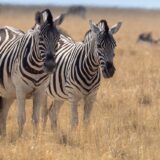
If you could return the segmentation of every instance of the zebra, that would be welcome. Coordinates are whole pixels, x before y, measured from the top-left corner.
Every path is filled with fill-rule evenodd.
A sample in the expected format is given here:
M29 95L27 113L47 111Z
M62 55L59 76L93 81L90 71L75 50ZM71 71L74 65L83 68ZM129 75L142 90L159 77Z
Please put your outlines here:
M114 25L110 30L106 21L107 20L102 20L96 25L90 21L90 30L86 33L84 41L76 43L69 38L62 35L59 42L59 47L56 53L56 60L57 66L55 72L51 75L49 84L47 88L46 92L50 97L54 99L48 111L47 108L47 96L46 97L42 112L43 126L45 130L47 118L48 113L50 118L51 124L51 129L54 130L57 128L57 117L60 109L64 101L67 100L71 103L71 117L70 121L71 125L71 128L75 128L78 124L78 113L77 109L78 103L82 98L84 101L84 115L83 119L85 127L89 124L90 114L93 107L93 103L95 99L99 85L100 87L101 72L100 68L102 69L103 77L105 78L109 78L113 76L115 72L115 68L113 63L114 51L116 46L116 42L112 36L119 30L121 26L121 22Z
M13 101L17 98L17 103L18 111L17 115L18 125L19 129L18 130L19 135L21 135L23 131L24 125L26 120L25 105L25 99L33 96L33 112L32 116L33 130L37 133L39 118L39 109L43 99L44 90L49 82L49 78L50 74L54 72L56 66L55 57L55 50L60 37L60 34L56 26L62 23L64 16L62 15L53 20L52 15L49 9L47 9L40 12L37 12L35 16L35 28L28 30L25 34L23 31L16 29L12 27L7 27L0 28L0 134L4 136L6 135L6 122L9 109Z
M154 39L152 36L152 32L147 32L149 33L142 33L138 36L137 41L138 42L145 42L151 44L159 44L160 40L160 39Z
M83 6L70 6L67 11L66 14L66 15L79 16L84 19L86 14L87 9Z

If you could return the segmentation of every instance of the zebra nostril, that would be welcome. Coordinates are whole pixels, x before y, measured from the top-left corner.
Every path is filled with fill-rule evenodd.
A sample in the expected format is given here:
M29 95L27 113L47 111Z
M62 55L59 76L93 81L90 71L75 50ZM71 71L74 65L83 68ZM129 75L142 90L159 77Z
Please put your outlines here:
M49 51L48 51L45 56L47 60L48 59L53 59L55 56L54 52L52 51L53 52Z
M112 65L114 64L110 62L106 62L106 68L109 69L115 67Z
M114 74L115 70L114 68L111 68L111 73Z

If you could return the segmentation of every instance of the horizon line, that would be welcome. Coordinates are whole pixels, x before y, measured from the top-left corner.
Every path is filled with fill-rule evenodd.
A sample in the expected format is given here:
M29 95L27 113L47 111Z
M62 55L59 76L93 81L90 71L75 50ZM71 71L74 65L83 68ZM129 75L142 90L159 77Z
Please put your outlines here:
M0 5L5 6L12 6L27 7L40 7L47 6L52 7L54 6L59 7L63 7L78 6L82 6L90 8L103 8L101 9L109 8L124 9L138 9L142 10L140 9L145 10L160 10L160 6L158 7L149 7L145 6L147 7L135 6L127 6L129 5L125 6L111 5L107 5L103 6L99 5L98 6L93 4L91 5L85 4L87 5L79 4L66 4L68 5L60 4L53 3L39 4L29 4L13 3L1 3L0 1Z

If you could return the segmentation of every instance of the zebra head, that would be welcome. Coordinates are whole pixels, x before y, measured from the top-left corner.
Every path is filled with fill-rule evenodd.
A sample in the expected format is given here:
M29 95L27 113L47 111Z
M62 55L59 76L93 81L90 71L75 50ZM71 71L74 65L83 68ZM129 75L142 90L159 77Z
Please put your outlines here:
M61 24L63 20L63 15L58 17L54 20L53 19L52 15L49 9L47 9L41 12L37 12L35 17L36 23L33 29L35 30L39 30L38 40L38 49L41 57L42 57L44 64L44 71L50 73L51 73L55 70L56 66L55 57L56 47L58 43L60 36L60 34L56 26L57 25Z
M116 70L113 63L113 59L115 54L114 55L114 50L116 46L116 42L113 37L113 33L114 34L119 30L121 26L121 22L118 23L109 29L108 25L107 24L106 20L102 20L96 25L90 21L91 35L94 39L95 37L95 51L98 57L98 60L102 69L102 73L104 78L109 78L113 76Z

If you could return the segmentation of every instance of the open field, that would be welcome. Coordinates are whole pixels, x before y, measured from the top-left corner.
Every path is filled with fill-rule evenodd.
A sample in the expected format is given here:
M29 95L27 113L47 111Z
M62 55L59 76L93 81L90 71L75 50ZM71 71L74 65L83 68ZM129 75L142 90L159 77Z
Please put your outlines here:
M11 108L8 119L7 128L8 133L6 139L0 139L0 160L88 160L156 160L160 159L160 72L160 46L156 45L136 44L136 40L139 33L147 31L152 31L155 38L160 37L160 11L125 10L115 9L105 9L101 10L95 9L89 9L87 13L87 18L83 19L76 17L68 17L61 27L70 34L77 41L82 40L85 33L89 29L88 18L97 22L101 19L106 19L110 26L119 21L123 21L123 26L115 36L117 43L116 54L115 58L116 74L112 79L102 80L101 86L99 90L97 99L95 103L91 118L91 124L86 131L82 126L82 122L83 108L81 103L79 108L80 118L80 124L77 130L74 134L69 133L69 118L70 108L67 102L62 109L59 116L59 129L55 136L51 133L49 120L46 132L41 132L37 138L32 138L32 126L31 122L32 108L32 104L30 100L27 101L26 112L27 110L27 122L21 139L17 137L16 102ZM0 26L8 25L16 27L26 31L34 25L34 12L39 9L2 7L0 10ZM57 15L65 10L55 9L51 10Z

